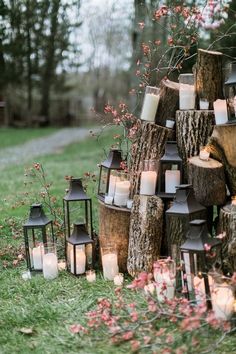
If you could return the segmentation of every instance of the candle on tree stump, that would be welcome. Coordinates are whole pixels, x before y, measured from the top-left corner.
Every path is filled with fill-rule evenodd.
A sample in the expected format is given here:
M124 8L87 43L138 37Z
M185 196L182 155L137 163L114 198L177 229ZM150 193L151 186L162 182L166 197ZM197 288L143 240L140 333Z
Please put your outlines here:
M141 120L150 121L150 122L154 122L155 120L156 113L160 97L159 93L160 91L160 89L156 87L147 86L146 88L144 100L141 115Z

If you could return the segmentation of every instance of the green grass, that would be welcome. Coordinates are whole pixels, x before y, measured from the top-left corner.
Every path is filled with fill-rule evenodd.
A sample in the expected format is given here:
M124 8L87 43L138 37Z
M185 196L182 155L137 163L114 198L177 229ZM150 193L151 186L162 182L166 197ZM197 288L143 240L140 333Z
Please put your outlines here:
M5 148L11 146L22 144L29 140L30 140L48 135L56 131L56 130L57 129L49 127L51 128L37 128L39 129L27 128L18 129L12 128L0 128L0 148Z
M39 200L40 187L36 184L24 186L24 169L36 161L30 161L26 166L20 165L7 167L1 171L0 193L2 202L0 208L0 354L26 354L30 353L43 354L71 354L75 353L88 354L115 354L130 353L130 348L128 344L123 344L119 347L111 345L106 333L100 330L88 335L73 335L69 330L69 326L76 323L86 325L86 313L95 307L98 298L106 297L114 300L114 285L110 282L104 281L99 271L97 281L93 284L87 283L84 277L78 279L65 272L60 272L59 277L52 281L47 281L40 275L36 275L29 281L24 281L21 276L26 264L22 260L16 267L12 266L12 262L22 251L24 247L22 231L22 225L28 213L30 203ZM65 191L69 183L64 179L64 175L82 176L84 172L89 171L98 174L97 164L104 158L103 148L113 144L113 131L109 131L98 141L92 137L68 147L56 154L41 157L37 161L43 165L46 172L48 181L52 182L52 192L57 198L57 202L60 207ZM229 335L214 353L232 353L236 346L236 338ZM141 295L124 288L124 297L131 302L137 301L142 305L144 301ZM88 192L93 198L95 220L97 220L96 184L90 183ZM219 336L218 332L210 334L206 333L202 348L207 348L209 340L215 342ZM158 320L157 324L159 327L166 326L170 332L176 332L174 325L164 321ZM25 334L21 332L21 328L32 328L32 334ZM28 140L33 136L28 130ZM6 134L13 135L13 129ZM196 349L198 353L203 353L203 350ZM126 276L126 284L131 281ZM150 353L147 349L141 352ZM29 196L25 197L25 192L29 193Z

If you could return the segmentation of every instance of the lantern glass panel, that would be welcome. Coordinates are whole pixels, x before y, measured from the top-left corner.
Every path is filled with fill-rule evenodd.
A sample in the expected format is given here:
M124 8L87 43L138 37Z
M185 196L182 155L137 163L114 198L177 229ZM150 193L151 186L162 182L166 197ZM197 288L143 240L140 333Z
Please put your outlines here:
M227 104L228 116L228 123L235 123L236 121L236 63L232 63L231 66L230 73L225 83L225 95Z

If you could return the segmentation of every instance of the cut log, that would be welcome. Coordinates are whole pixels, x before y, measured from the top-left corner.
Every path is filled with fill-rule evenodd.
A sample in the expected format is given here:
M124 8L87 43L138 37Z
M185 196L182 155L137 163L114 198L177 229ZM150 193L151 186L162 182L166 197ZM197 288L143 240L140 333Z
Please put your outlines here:
M230 204L226 204L225 206L221 208L220 212L219 223L219 233L225 232L225 236L222 240L222 251L223 265L223 269L225 274L229 273L233 274L236 270L236 212L235 207Z
M162 224L163 226L163 202L159 197L153 196L135 195L133 206L131 211L129 239L128 260L127 266L129 275L134 276L143 271L150 272L152 271L153 263L160 254L161 243L163 231Z
M209 109L213 109L213 102L219 98L223 98L223 76L222 63L223 55L221 52L202 50L204 49L198 49L197 62L195 68L195 81L197 97L197 103L199 102L199 98L202 97L209 101Z
M185 181L187 181L187 162L188 158L194 156L199 155L200 147L206 145L208 141L208 139L212 132L215 121L214 112L206 110L202 111L196 110L180 110L176 112L176 137L179 153L183 161L183 164Z
M142 125L139 137L136 140L132 145L131 150L131 166L130 170L131 180L131 199L134 195L139 193L140 181L140 177L143 165L143 161L151 159L158 160L162 157L165 148L165 144L168 138L170 133L170 129L160 126L159 126L154 123L142 122Z
M202 160L197 156L191 157L188 161L188 177L189 183L193 186L195 197L199 203L205 206L220 205L224 205L226 200L226 189L224 169L223 165L218 161L211 158L207 161Z
M160 84L160 98L156 115L155 123L159 125L164 126L166 125L166 120L169 119L175 119L175 113L179 108L179 83L174 82L169 80L162 80Z
M99 200L99 242L100 248L109 244L116 245L117 250L118 254L118 260L119 270L122 272L126 272L127 270L128 244L129 240L130 210L125 208L121 208L106 204Z
M224 165L227 185L232 196L236 195L236 146L235 142L236 130L236 124L227 124L225 125L216 125L211 136L207 145L207 148L213 158L219 161Z

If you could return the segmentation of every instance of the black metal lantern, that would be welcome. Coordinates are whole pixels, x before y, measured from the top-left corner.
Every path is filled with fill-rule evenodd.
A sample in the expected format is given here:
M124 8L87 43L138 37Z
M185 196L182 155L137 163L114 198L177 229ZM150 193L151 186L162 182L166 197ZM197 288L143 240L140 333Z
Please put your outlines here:
M113 149L109 152L108 158L100 164L100 171L98 189L98 198L104 202L105 196L109 191L109 185L111 190L115 188L115 183L113 183L110 179L112 172L123 169L122 168L121 166L122 160L123 162L122 157L121 150ZM113 186L114 184L114 188L112 188Z
M207 215L206 208L196 201L193 189L191 185L187 184L183 184L176 187L176 195L172 205L166 212L166 223L167 233L168 251L172 258L178 260L180 255L179 252L179 248L185 239L187 232L189 228L189 221L196 219L206 219Z
M158 195L162 198L173 198L176 192L176 186L180 185L182 181L182 160L179 155L176 142L172 141L166 142L165 153L159 163L159 167L158 190Z
M66 241L67 266L68 271L75 275L81 275L85 273L86 269L91 268L93 264L93 255L92 257L93 241L87 231L85 224L81 224L75 223L73 231L70 237Z
M228 123L236 123L236 63L233 63L231 72L227 80L224 85L225 85L225 94L227 106L228 116Z
M199 302L206 301L207 307L211 309L211 293L210 288L212 280L208 272L214 269L214 266L218 267L221 263L221 240L209 236L207 228L206 220L192 220L189 225L189 230L186 236L186 241L180 246L181 253L181 257L183 268L183 280L189 298L191 293L194 294L194 298Z
M30 208L29 218L23 226L24 236L27 267L30 271L42 271L42 260L44 252L44 246L50 243L54 243L54 238L53 225L52 220L48 219L44 212L41 204L33 204Z

